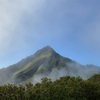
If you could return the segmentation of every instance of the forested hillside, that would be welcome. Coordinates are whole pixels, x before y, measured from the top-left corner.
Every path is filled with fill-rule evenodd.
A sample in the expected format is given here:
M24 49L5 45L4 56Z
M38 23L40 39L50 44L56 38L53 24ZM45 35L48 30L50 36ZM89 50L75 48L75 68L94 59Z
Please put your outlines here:
M94 76L87 80L84 80L79 77L72 77L68 76L62 77L59 79L55 81L51 81L50 79L44 78L43 78L41 83L36 83L35 85L30 83L25 85L26 86L19 85L15 86L17 85L11 85L11 84L0 86L0 100L100 100L100 74L96 75L94 75Z

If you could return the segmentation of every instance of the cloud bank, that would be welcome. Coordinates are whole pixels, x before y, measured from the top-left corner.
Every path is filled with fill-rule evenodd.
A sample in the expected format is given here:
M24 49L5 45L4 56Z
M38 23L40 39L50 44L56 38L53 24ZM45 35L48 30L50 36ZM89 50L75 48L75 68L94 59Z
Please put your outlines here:
M40 7L41 7L41 6L43 2L43 0L16 0L18 1L14 0L1 0L0 3L0 57L4 52L5 54L7 50L8 52L11 47L12 49L14 45L15 48L18 41L23 42L23 38L25 37L25 33L21 32L23 33L17 33L14 31L19 30L21 31L21 29L18 29L21 25L22 24L21 21L24 17L24 14L30 14L31 12L32 11L35 15L36 10Z
M99 8L100 1L96 0L83 0L76 0L78 1L70 0L16 0L1 0L0 3L0 59L2 59L2 57L7 55L7 54L19 52L23 52L23 50L28 50L27 48L33 49L31 48L33 47L37 47L37 45L53 44L56 43L55 45L62 45L65 41L65 45L72 45L69 43L73 42L75 46L79 46L76 44L80 43L80 45L84 46L84 48L94 49L99 51L100 49L100 38L99 40L100 34L100 27L99 29L100 23L100 10L99 12L100 6Z

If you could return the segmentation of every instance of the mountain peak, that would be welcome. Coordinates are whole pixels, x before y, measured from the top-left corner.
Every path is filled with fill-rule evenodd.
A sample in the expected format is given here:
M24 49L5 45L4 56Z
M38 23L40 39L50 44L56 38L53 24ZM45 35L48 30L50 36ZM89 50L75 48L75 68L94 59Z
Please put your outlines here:
M22 83L33 82L33 80L37 80L38 78L37 79L36 75L39 76L39 80L41 75L41 78L46 77L50 78L51 79L57 79L62 76L79 76L85 79L86 78L94 74L96 74L100 73L100 68L96 67L97 66L91 67L92 66L88 67L88 66L86 67L68 58L66 58L57 53L56 52L56 51L49 46L45 46L45 47L39 50L34 54L26 58L15 64L10 66L7 68L3 70L0 70L0 85L7 83L11 83L16 84Z
M35 55L38 56L45 53L46 54L53 53L57 53L53 50L55 49L53 49L49 46L46 46L36 52Z
M55 52L54 49L49 46L45 46L45 47L39 50L39 52Z
M52 48L49 46L46 46L40 50L47 50L54 51L53 48Z

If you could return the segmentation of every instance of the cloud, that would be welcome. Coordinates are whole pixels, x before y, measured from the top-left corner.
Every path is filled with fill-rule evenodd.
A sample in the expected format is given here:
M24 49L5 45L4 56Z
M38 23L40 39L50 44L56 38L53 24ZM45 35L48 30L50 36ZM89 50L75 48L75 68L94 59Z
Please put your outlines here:
M36 47L37 45L50 43L53 44L53 40L56 44L58 43L62 43L57 45L67 45L71 45L70 43L74 42L75 46L79 43L90 48L93 43L92 48L96 48L100 47L99 32L99 28L100 22L98 21L100 17L99 16L98 11L99 13L99 4L97 1L89 0L83 0L85 1L79 0L75 1L69 0L16 0L1 0L0 3L0 58L1 56L1 59L4 54L5 56L9 53L14 54L19 51L23 52L23 50L29 51L28 50L27 48L34 49L31 47Z
M16 0L18 1L12 0L14 1L6 0L1 0L0 5L0 41L0 56L11 51L16 51L20 49L23 49L28 48L29 44L33 42L32 46L35 46L33 45L37 44L43 40L47 41L52 39L53 40L61 38L63 35L67 35L66 34L63 30L63 33L61 28L60 27L60 23L59 21L57 26L57 20L58 22L59 18L57 18L57 14L59 16L61 12L62 11L58 9L58 11L54 8L56 8L56 1L52 1L40 0ZM60 13L57 12L61 11L60 12ZM51 16L53 15L54 15L53 17ZM50 2L50 6L49 4ZM51 13L52 15L50 15ZM48 16L49 14L50 16Z
M0 3L0 56L7 51L17 43L18 42L17 38L18 40L19 39L20 42L20 38L21 36L22 40L23 40L22 36L23 38L25 34L24 33L20 34L19 33L15 33L14 34L15 30L19 30L17 28L21 25L21 21L23 16L25 13L30 14L31 12L31 11L35 13L36 10L42 5L43 1L44 0L16 0L18 1L14 0L1 0ZM15 41L15 44L12 43L14 43ZM17 41L16 43L16 41L17 39Z

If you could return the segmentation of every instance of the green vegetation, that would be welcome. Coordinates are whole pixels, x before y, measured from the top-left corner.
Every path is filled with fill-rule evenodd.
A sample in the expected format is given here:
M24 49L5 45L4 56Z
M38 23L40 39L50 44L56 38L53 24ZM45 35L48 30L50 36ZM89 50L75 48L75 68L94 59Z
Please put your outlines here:
M41 83L38 83L34 85L30 83L23 86L21 85L11 85L11 84L0 86L0 100L100 100L100 74L96 75L94 75L94 76L87 80L84 80L79 77L72 77L68 76L62 77L59 79L55 81L54 81L49 80L51 79L43 78ZM95 79L96 81L96 82L94 81Z

